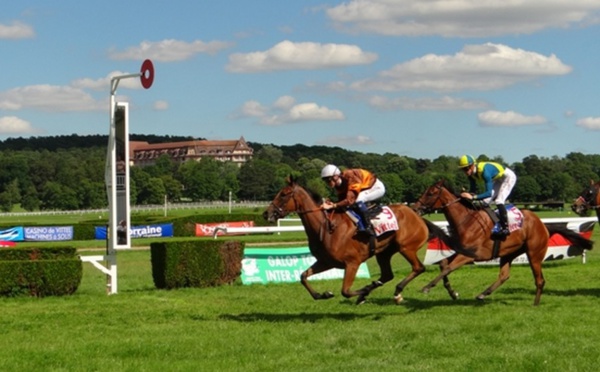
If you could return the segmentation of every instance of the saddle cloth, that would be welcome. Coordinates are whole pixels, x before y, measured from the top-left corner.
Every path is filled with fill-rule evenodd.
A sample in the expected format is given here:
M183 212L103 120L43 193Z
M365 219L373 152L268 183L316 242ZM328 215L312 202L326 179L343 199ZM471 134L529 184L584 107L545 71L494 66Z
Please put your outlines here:
M523 213L515 206L511 204L507 204L506 206L508 221L508 228L510 232L515 231L519 229L523 226ZM496 215L499 212L496 210Z
M381 212L372 218L371 217L371 221L376 236L379 236L387 232L391 231L395 231L399 229L398 222L395 215L391 209L387 206L382 206ZM352 210L348 210L347 213L356 224L360 220L360 216L356 212Z

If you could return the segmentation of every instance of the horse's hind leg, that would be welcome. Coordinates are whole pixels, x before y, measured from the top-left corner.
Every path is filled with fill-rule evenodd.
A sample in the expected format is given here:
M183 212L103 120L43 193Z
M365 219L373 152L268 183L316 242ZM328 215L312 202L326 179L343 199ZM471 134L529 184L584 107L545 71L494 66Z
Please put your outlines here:
M530 265L534 279L536 287L536 293L534 301L534 306L539 305L545 282L542 271L542 263L544 259L546 253L547 247L547 242L543 248L536 251L535 254L531 253L528 249L527 255Z
M381 286L385 283L393 279L394 275L391 266L391 258L395 251L388 249L375 256L381 272L379 279L364 287L359 290L359 297L357 300L357 304L364 303L367 296L375 289Z
M321 293L316 292L308 283L308 278L311 276L330 269L331 266L320 261L316 261L312 266L302 273L300 279L302 284L310 294L315 300L332 298L334 296L332 292L328 291Z

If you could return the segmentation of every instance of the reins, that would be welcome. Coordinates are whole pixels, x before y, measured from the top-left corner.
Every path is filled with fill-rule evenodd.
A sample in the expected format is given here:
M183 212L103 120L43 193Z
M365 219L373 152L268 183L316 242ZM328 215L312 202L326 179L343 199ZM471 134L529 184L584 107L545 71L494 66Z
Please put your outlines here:
M596 204L596 205L591 204L591 201L585 200L587 199L580 195L577 200L578 202L580 199L587 209L593 209L595 210L600 209L600 205ZM594 192L594 197L590 199L597 199L597 195L598 191L596 190L595 194Z
M480 215L477 213L471 213L467 208L467 212L460 222L457 222L456 226L457 228L462 225L467 223L469 219L475 219L482 228L484 228L483 221L479 218L475 218ZM461 202L461 198L454 195L455 199L451 200L444 204L439 207L439 210L443 210L450 207L452 205ZM436 202L442 198L442 191L443 193L442 187L438 187L439 191L438 196L437 194Z

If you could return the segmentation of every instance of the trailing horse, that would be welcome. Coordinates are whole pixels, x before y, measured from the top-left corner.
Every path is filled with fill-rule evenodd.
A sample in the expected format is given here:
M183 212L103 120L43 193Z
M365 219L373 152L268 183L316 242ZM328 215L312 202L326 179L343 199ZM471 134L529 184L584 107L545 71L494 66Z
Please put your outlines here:
M465 264L475 261L485 261L500 257L500 272L497 280L476 298L482 300L493 292L509 278L511 264L514 259L522 254L526 254L533 274L536 288L534 306L539 304L545 283L542 271L542 266L548 247L549 236L553 234L559 234L583 249L590 249L594 246L592 241L563 226L546 226L535 213L528 210L520 211L519 221L511 226L515 230L504 240L495 240L491 238L491 231L494 224L488 213L482 209L474 207L473 202L462 199L449 189L442 180L429 187L420 197L414 208L424 213L436 210L441 210L447 219L453 239L457 241L456 246L461 246L474 254L471 258L460 253L449 258L440 275L423 288L423 292L427 292L443 278Z
M595 210L599 222L600 224L600 181L596 182L590 180L590 186L583 190L578 197L571 206L571 209L577 214L581 216L587 216L590 210Z
M371 248L368 235L356 234L356 225L343 211L324 211L307 190L298 184L294 178L289 177L286 184L277 194L263 215L269 222L274 222L292 212L296 212L299 216L306 232L310 251L316 259L315 263L301 274L301 283L315 300L332 298L333 294L329 291L317 293L308 282L308 277L333 268L344 269L342 295L347 298L358 296L356 304L363 303L370 292L394 278L391 266L391 258L397 251L410 263L412 270L409 275L396 285L394 299L398 304L403 300L402 291L409 282L426 270L417 254L418 250L426 244L430 234L451 245L449 238L441 228L423 218L410 208L401 204L390 205L388 211L397 221L398 229L388 231L374 238ZM374 254L381 271L379 279L358 290L351 290L359 265Z

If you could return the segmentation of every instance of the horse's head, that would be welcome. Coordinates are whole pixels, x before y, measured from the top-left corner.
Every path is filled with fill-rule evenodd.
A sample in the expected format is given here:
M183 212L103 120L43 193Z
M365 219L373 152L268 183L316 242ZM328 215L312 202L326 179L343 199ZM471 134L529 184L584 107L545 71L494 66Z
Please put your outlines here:
M415 204L412 208L421 214L430 213L430 212L442 209L449 204L449 200L448 196L453 194L446 188L444 180L440 180L431 186L423 193Z
M284 217L291 212L297 211L298 205L294 197L296 191L299 187L294 177L290 176L286 181L286 185L279 191L268 207L263 213L263 218L271 222L275 222L279 219Z
M577 214L581 216L586 216L589 212L590 209L595 209L600 206L599 201L599 196L600 182L596 183L595 184L592 180L589 187L582 191L578 197L571 206L571 209Z

